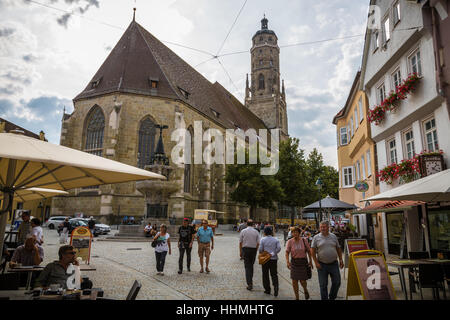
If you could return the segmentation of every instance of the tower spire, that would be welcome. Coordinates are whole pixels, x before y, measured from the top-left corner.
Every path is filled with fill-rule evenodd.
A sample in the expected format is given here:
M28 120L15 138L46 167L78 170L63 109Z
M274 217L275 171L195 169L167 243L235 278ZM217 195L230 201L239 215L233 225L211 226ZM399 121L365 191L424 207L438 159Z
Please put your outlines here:
M134 7L133 10L133 21L135 21L136 7Z

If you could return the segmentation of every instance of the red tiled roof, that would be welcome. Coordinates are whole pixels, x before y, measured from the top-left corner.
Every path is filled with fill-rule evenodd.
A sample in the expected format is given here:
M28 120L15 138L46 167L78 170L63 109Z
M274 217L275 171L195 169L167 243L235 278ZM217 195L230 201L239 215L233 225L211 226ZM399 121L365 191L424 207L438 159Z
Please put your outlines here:
M403 209L424 204L424 202L418 201L400 201L394 200L396 201L373 201L370 205L360 210L352 212L357 214L361 213L378 212L382 212L385 210L391 211L393 209Z

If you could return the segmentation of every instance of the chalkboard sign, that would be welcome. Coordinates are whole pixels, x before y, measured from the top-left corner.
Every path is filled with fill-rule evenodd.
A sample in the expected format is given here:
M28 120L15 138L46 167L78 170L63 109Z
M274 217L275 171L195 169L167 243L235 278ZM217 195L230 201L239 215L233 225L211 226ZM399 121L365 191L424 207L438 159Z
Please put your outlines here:
M395 300L396 298L392 283L389 274L388 268L383 255L381 252L373 250L362 250L350 254L350 259L347 289L347 298L350 296L361 296L362 294L364 300Z

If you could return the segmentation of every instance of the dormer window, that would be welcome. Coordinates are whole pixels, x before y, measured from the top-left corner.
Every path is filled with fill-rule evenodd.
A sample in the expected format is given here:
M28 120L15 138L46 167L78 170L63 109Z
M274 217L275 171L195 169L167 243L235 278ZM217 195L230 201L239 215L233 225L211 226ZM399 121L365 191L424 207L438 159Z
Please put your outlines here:
M152 89L157 89L158 87L159 79L155 78L149 78L149 84Z
M178 88L183 96L187 99L189 98L190 93L183 89L179 87Z
M269 42L272 42L272 37L270 37L268 38Z
M92 81L91 84L91 89L93 89L97 88L102 79L102 77L101 77L97 79Z
M212 108L210 108L210 109L216 118L219 118L220 115L221 114Z

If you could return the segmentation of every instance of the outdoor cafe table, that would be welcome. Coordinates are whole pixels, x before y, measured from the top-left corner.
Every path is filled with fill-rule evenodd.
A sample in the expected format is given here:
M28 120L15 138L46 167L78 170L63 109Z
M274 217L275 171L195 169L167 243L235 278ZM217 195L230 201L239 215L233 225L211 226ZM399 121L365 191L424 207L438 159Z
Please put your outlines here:
M408 300L408 296L405 278L404 271L402 271L406 268L417 268L421 264L432 264L445 265L450 264L450 260L432 259L400 259L394 260L387 261L387 265L398 269L402 290L405 296L405 300ZM412 301L412 287L410 283L410 298Z
M16 273L28 272L27 284L26 285L26 290L29 290L31 285L32 276L33 272L41 271L45 268L42 266L23 266L19 267L9 268L8 272L18 272ZM80 271L96 271L96 268L93 266L84 264L80 264Z

